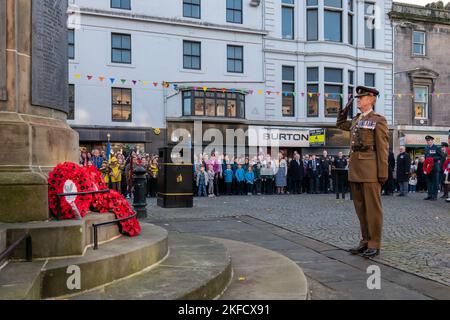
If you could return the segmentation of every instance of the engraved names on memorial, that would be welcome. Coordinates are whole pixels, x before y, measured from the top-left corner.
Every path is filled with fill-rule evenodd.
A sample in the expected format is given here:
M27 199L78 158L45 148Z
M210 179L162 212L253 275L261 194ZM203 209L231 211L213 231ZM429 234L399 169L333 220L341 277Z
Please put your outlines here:
M0 0L0 100L7 100L7 95L6 82L7 78L6 65L6 31L7 27L6 14L6 0Z

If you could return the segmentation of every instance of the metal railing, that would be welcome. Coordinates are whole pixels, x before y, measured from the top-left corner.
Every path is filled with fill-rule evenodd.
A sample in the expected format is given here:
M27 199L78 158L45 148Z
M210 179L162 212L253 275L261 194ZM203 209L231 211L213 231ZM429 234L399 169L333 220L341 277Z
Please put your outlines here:
M107 193L109 193L110 189L106 189L104 190L93 191L83 192L65 193L61 194L57 194L57 220L60 220L61 214L61 207L60 200L61 202L61 197L74 196L78 196L94 194Z
M13 254L13 253L22 242L25 241L25 249L26 261L28 262L32 262L32 240L31 236L27 233L20 237L5 250L1 253L0 254L0 264L1 264Z
M98 228L101 227L118 223L129 220L136 217L138 213L134 213L133 215L123 218L109 221L93 224L92 223L94 240L94 245L93 249L96 250L98 249Z

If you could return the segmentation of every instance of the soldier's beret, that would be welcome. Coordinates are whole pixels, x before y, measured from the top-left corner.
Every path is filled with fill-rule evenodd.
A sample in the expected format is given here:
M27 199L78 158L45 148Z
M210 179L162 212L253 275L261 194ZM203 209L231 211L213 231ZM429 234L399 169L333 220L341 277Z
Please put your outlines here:
M425 138L425 140L429 141L430 140L434 140L434 137L430 136L431 135L427 135Z
M355 98L357 98L365 96L375 96L375 97L379 96L379 91L373 88L362 86L358 86L356 89L356 93Z

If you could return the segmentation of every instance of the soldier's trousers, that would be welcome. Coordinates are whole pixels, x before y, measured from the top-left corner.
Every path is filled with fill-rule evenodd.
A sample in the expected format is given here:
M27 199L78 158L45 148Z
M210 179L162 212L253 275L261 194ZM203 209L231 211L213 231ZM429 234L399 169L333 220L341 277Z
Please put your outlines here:
M380 249L383 223L383 212L381 200L381 186L378 182L372 183L359 183L351 182L352 194L355 208L360 224L362 240L359 244L366 245L370 248Z

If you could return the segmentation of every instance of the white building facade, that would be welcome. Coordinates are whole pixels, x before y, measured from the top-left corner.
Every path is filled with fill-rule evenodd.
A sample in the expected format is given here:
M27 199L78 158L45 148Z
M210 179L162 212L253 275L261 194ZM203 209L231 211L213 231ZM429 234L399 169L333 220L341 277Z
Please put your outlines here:
M349 135L334 128L338 110L347 103L349 94L359 85L374 86L381 92L376 112L384 115L392 124L392 71L393 61L392 28L388 17L392 4L390 0L365 1L351 0L154 0L70 0L73 31L69 32L69 81L72 93L71 102L74 111L69 122L80 134L80 143L89 147L99 146L106 143L108 133L118 149L125 145L136 146L142 151L156 152L157 148L172 142L172 131L180 127L192 130L195 121L201 121L204 129L215 128L225 133L227 129L259 128L263 130L278 129L282 132L303 133L310 129L325 129L325 147L336 151L348 148ZM308 141L288 141L285 136L279 147L292 151L315 152Z

